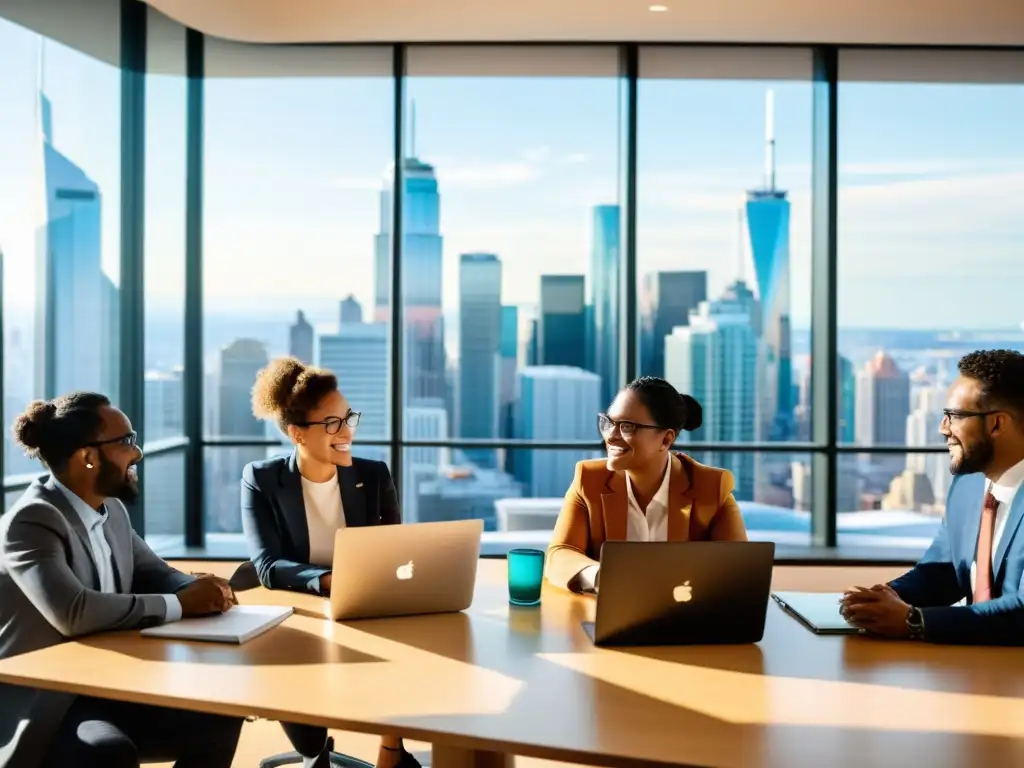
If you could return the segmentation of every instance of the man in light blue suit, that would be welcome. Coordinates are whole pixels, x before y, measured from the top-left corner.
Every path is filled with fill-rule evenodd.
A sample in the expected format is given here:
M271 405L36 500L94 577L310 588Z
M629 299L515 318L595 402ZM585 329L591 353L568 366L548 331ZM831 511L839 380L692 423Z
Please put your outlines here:
M949 390L940 430L946 438L954 478L949 491L943 523L933 543L915 568L888 584L852 590L843 596L842 613L850 622L873 633L890 637L920 639L936 643L1024 645L1024 531L1020 531L1024 510L1024 492L1020 491L1024 476L1024 355L1014 351L993 350L969 353L958 362L959 376Z

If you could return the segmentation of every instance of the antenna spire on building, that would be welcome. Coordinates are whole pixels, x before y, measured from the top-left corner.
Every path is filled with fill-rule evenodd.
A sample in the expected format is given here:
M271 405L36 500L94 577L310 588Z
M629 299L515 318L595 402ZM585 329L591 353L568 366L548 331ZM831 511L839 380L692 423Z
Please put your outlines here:
M412 98L410 108L410 158L417 158L416 149L416 106L415 99Z
M772 89L766 91L765 120L765 130L766 152L765 163L766 187L768 191L776 191L776 169L774 123L774 94Z

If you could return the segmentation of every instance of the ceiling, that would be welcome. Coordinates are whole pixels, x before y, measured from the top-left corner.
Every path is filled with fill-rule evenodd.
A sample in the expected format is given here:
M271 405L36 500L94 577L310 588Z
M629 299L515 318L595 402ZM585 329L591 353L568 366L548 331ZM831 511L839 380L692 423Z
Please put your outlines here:
M150 5L185 25L211 35L242 41L263 43L477 41L656 41L964 45L1024 45L1024 0L147 0ZM663 12L651 12L651 2L662 2L668 9Z

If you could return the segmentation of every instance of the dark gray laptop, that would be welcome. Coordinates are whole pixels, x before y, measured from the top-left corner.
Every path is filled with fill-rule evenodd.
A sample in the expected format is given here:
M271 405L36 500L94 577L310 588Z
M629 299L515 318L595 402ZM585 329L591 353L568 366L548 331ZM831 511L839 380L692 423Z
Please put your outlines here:
M775 546L772 542L606 542L602 549L600 563L600 582L595 622L583 625L596 644L628 646L741 643L754 643L762 640L769 597Z
M848 623L840 612L841 593L816 593L781 591L772 594L773 599L789 614L814 633L824 635L863 634L862 630Z

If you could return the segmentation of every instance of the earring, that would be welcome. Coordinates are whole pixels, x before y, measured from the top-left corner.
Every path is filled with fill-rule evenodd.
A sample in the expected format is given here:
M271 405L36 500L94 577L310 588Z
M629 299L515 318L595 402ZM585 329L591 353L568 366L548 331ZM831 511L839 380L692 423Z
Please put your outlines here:
M93 464L91 463L86 463L86 468L91 469L93 468Z

